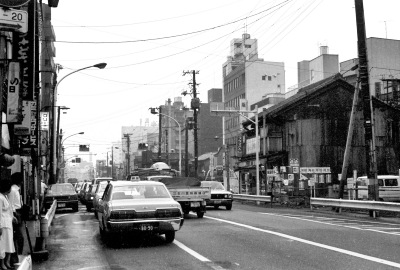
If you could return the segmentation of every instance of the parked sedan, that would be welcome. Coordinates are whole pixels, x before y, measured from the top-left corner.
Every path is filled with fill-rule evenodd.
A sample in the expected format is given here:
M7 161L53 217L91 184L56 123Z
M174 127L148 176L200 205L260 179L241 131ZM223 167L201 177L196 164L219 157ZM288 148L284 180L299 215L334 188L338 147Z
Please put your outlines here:
M103 238L110 239L114 239L110 235L123 235L128 238L128 233L147 234L165 234L165 239L167 243L174 241L175 237L175 232L179 230L184 223L183 213L180 204L173 199L165 185L163 183L151 181L139 181L135 182L129 181L113 181L108 183L100 202L98 215L100 234Z
M209 206L214 206L215 209L218 209L220 205L221 206L225 206L227 211L232 209L233 196L231 192L226 190L222 183L217 181L202 181L201 183L201 187L210 187L211 191L211 199L206 201L208 207Z
M93 206L93 200L95 195L95 191L97 187L97 184L90 184L89 187L88 191L85 194L84 202L85 201L86 208L88 212L92 210Z
M93 209L95 217L98 218L99 201L102 197L105 189L108 184L108 182L107 181L103 181L98 183L94 194L93 203Z
M44 198L44 206L47 211L51 206L54 200L57 200L57 209L68 208L72 208L73 211L76 212L78 211L78 197L72 184L70 183L60 183L58 184L54 184L49 186L46 194Z

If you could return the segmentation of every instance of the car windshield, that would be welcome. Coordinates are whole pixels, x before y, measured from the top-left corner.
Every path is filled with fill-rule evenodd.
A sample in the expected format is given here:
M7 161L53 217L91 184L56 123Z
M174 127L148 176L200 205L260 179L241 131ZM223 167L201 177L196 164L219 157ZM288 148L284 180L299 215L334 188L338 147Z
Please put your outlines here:
M203 181L201 184L202 187L209 187L214 190L225 190L224 185L223 187L222 183L218 182L211 182Z
M51 185L49 189L53 192L75 192L75 191L72 185Z
M126 186L114 186L112 193L112 200L130 199L159 198L171 198L165 186L159 185L128 185Z
M90 189L89 192L94 192L96 190L97 184L93 184Z
M106 187L108 183L106 182L101 182L100 181L99 186L97 190L97 193L102 194L103 194Z

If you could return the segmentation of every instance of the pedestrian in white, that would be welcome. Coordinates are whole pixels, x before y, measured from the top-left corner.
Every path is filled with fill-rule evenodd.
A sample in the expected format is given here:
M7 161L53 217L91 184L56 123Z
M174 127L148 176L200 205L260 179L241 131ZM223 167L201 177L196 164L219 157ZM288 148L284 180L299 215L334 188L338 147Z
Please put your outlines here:
M14 241L16 252L11 255L11 266L19 262L18 255L21 255L23 251L24 242L23 227L21 207L22 207L22 199L20 193L20 187L23 181L23 173L17 172L11 175L11 181L12 185L10 194L8 196L9 201L12 206L13 210L14 217L16 218L17 222L13 224Z
M10 261L11 253L15 252L13 237L13 223L15 219L13 215L12 205L10 203L7 197L11 190L11 182L3 178L0 182L0 236L0 269L11 269Z

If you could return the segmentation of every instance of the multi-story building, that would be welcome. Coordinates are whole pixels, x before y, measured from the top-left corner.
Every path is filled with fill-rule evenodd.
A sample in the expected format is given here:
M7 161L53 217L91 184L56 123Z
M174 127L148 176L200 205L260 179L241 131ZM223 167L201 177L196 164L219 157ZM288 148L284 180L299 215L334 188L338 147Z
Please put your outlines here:
M396 40L371 37L366 40L369 77L369 82L370 92L372 96L375 96L386 102L396 106L400 105L400 72L399 74L400 66L400 40ZM341 63L340 64L340 71L349 83L356 85L357 70L352 70L350 69L358 64L358 58L354 58Z
M311 60L304 60L298 63L298 84L289 88L285 93L285 97L287 98L297 93L299 89L300 89L306 86L330 77L339 72L339 59L338 55L334 54L329 54L329 50L328 46L320 46L320 55L315 58Z
M230 108L238 110L244 102L247 103L247 108L253 104L261 101L264 96L277 93L282 94L285 92L285 71L283 62L271 62L258 58L258 48L257 39L251 39L249 34L243 34L242 38L238 39L232 39L230 47L230 55L227 60L223 65L223 101L226 109ZM225 117L224 128L226 143L231 144L236 143L239 132L241 122L246 119L238 115L230 117Z

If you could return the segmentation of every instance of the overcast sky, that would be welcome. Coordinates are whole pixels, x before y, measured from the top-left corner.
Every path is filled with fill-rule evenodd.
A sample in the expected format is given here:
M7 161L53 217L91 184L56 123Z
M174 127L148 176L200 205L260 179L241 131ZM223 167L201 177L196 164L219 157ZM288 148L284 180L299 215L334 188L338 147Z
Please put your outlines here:
M182 72L188 70L198 70L197 79L199 96L203 103L207 101L207 91L212 88L222 88L222 66L230 52L230 41L246 32L253 38L258 39L259 57L267 61L285 62L286 88L297 84L297 62L318 57L320 45L328 45L330 54L338 54L340 62L357 57L357 39L354 4L353 0L209 0L193 1L169 0L144 1L122 0L60 0L58 8L52 8L52 21L56 37L56 62L64 67L59 73L59 79L77 69L103 62L108 63L105 69L88 69L71 75L60 83L58 89L58 104L71 108L67 114L61 115L61 126L66 136L82 131L86 134L70 137L64 144L90 144L91 151L97 153L97 158L104 158L106 152L110 150L111 142L121 140L121 126L144 125L147 119L151 122L157 121L157 117L150 114L148 108L161 106L169 98L182 97L181 92L189 89L190 75L182 76ZM364 4L367 36L400 40L399 0L364 0ZM77 152L78 147L68 147L67 153ZM188 104L189 96L183 99Z

